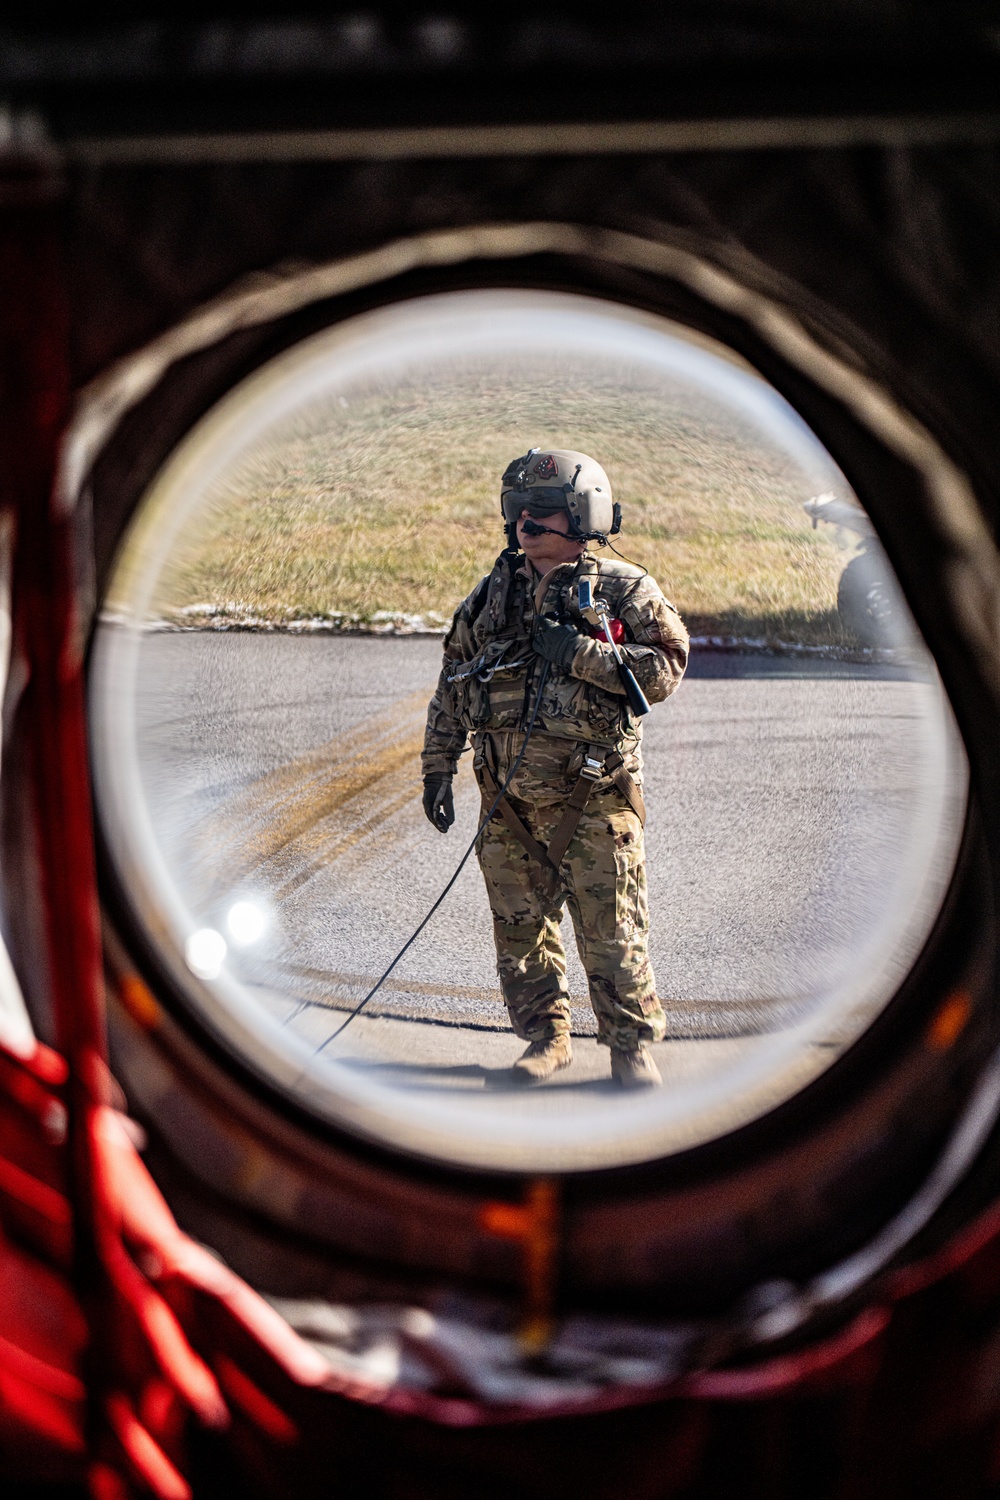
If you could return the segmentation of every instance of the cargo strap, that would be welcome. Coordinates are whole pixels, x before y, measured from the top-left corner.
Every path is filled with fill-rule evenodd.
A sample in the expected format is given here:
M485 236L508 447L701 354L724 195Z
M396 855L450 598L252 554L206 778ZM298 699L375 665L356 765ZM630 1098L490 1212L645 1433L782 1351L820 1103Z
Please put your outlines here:
M551 890L558 884L559 867L579 824L595 784L607 774L638 817L642 826L645 822L645 806L638 786L627 770L619 752L611 751L603 762L588 756L583 769L568 799L561 818L546 848L536 840L505 797L500 799L496 811L527 852L540 866ZM478 768L489 797L495 799L499 791L499 785L489 767L484 763Z

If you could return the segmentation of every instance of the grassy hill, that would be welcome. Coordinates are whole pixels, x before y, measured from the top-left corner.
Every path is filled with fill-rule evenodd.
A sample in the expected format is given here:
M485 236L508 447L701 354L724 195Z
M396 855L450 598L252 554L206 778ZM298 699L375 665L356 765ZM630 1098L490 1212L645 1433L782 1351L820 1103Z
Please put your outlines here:
M191 623L199 605L276 620L340 613L365 620L385 611L445 620L500 550L499 477L510 458L534 445L583 449L605 465L626 518L618 549L652 571L696 633L827 643L843 640L835 609L837 579L848 557L828 530L813 531L801 503L822 489L847 493L843 478L822 456L792 458L765 430L685 385L666 386L633 369L588 370L580 381L565 365L534 359L529 373L498 364L450 368L447 378L424 371L404 372L390 388L368 387L312 412L261 445L221 486L162 574L155 607L159 616Z

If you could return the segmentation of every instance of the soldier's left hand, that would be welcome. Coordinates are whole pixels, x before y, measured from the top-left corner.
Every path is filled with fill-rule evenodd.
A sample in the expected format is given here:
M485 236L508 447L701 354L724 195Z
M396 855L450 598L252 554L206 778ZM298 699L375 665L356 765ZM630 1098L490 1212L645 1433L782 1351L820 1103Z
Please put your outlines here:
M537 654L563 670L568 672L582 638L580 632L571 624L558 622L541 615L535 622L532 637L532 645Z

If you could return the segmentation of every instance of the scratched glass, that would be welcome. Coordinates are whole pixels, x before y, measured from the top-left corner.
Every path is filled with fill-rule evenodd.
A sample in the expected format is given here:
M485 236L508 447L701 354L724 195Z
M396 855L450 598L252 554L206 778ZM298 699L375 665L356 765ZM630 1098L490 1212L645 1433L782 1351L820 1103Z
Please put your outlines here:
M656 1158L732 1131L788 1098L837 1060L889 1001L922 949L950 880L965 815L966 765L944 692L866 515L832 458L786 402L731 351L658 318L572 295L496 291L447 294L366 314L305 341L238 386L190 432L155 479L124 538L96 636L91 705L100 822L128 899L193 1010L236 1055L325 1120L414 1154L477 1166L569 1171ZM649 568L686 618L694 644L683 686L644 721L652 956L668 1034L654 1049L664 1088L626 1095L613 1089L566 918L575 1062L542 1087L514 1092L503 1085L523 1045L512 1034L498 993L490 914L475 858L380 991L342 1028L433 903L474 834L481 806L466 755L456 781L457 826L443 839L421 814L419 748L448 618L503 546L498 480L509 459L537 444L585 450L605 466L625 515L619 550Z

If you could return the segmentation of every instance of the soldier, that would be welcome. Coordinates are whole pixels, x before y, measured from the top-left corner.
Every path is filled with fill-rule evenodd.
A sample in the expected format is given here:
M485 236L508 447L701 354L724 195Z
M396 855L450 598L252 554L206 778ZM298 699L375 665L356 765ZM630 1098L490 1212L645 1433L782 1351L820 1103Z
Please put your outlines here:
M641 785L641 723L630 710L613 650L588 624L579 607L578 582L589 577L595 599L607 602L621 654L650 701L661 701L677 689L687 664L688 636L680 617L645 570L623 561L598 559L586 549L620 530L620 511L603 468L581 452L533 449L504 472L500 499L508 544L489 573L460 606L446 637L443 670L429 708L422 762L425 812L436 828L446 833L454 821L452 779L470 733L485 815L516 760L533 715L544 661L549 663L535 724L521 766L479 841L478 855L493 915L500 984L514 1032L530 1045L511 1071L516 1082L538 1083L571 1063L570 1008L560 927L564 905L568 905L598 1027L598 1041L611 1049L611 1076L623 1088L657 1085L661 1077L644 1043L661 1041L666 1026L647 952L648 927Z

